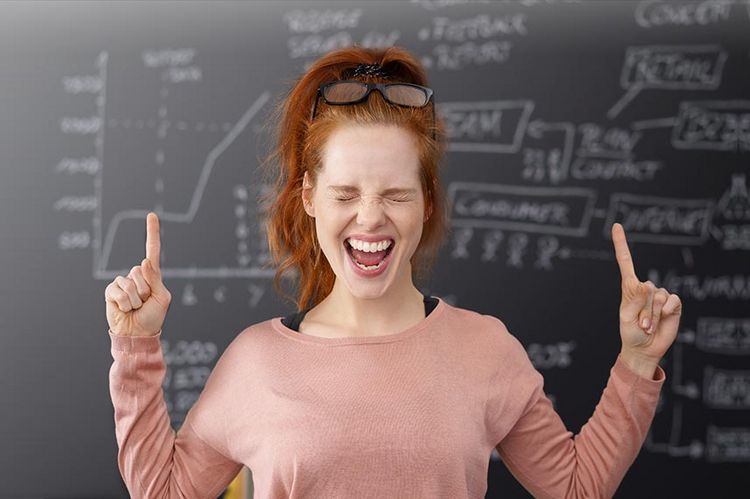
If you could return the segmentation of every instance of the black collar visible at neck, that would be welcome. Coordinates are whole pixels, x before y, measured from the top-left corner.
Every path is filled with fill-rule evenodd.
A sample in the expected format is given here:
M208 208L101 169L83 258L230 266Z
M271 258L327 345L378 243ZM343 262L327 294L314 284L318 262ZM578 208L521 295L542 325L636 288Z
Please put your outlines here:
M299 312L292 313L282 318L282 323L287 327L295 331L299 332L299 326L304 318L304 317L311 307ZM422 295L424 296L423 300L425 307L425 316L429 315L438 303L438 299L432 296Z

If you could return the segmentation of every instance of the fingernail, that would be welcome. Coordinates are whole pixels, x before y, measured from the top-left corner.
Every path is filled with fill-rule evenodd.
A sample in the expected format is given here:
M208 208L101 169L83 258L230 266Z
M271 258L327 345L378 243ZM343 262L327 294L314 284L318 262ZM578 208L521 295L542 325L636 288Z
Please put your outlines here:
M650 325L651 322L649 318L644 318L642 321L642 326L644 329L648 329Z

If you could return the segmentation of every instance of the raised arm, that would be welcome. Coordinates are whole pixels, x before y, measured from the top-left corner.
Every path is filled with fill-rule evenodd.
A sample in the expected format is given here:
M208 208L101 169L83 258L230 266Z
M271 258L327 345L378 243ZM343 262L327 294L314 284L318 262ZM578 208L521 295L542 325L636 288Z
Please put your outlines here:
M127 277L118 276L107 286L105 293L113 362L109 375L109 388L114 409L115 431L118 448L118 467L132 498L216 498L239 472L242 465L230 460L223 428L223 407L219 404L222 382L216 379L228 376L231 369L221 358L208 379L199 399L189 411L183 424L177 433L172 429L162 390L166 368L161 348L161 329L171 297L161 279L159 260L160 249L158 217L150 212L147 216L146 257L139 266L133 267Z
M612 496L638 454L654 415L661 387L665 380L665 372L658 365L652 378L643 377L632 371L619 355L615 361L605 388L592 416L576 436L568 430L543 391L543 377L533 366L520 342L512 337L512 347L502 362L502 367L490 384L487 406L488 428L499 455L514 477L536 498L607 498Z
M616 261L620 269L622 294L619 312L619 326L622 345L600 400L589 420L574 437L565 427L543 390L543 377L534 368L520 342L502 325L502 336L506 341L506 355L489 387L487 406L490 436L504 462L520 482L537 497L611 497L640 450L653 418L661 387L667 377L658 363L676 338L682 307L679 297L663 288L658 288L650 281L642 282L638 279L622 225L616 222L611 228Z

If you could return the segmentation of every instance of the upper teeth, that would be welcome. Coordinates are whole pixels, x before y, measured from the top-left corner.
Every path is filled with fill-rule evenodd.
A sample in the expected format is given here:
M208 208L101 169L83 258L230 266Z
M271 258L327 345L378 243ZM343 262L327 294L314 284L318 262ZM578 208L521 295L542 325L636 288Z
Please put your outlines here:
M391 244L391 240L386 240L372 243L354 239L352 238L346 239L352 247L361 251L370 252L375 252L384 250L388 248Z

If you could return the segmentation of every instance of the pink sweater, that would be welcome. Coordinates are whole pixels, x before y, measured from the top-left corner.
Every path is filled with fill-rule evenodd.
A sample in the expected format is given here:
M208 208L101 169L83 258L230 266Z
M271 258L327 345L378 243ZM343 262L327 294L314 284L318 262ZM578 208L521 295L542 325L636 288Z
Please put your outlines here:
M400 333L376 337L323 338L296 332L282 325L280 316L245 328L226 348L178 432L172 430L161 386L165 372L159 334L148 337L111 336L113 363L110 372L110 390L114 409L119 469L133 498L216 498L245 465L252 470L256 498L484 498L490 455L495 446L507 467L527 490L539 498L611 497L637 455L651 423L665 374L659 366L653 380L635 374L618 355L594 414L575 436L567 430L543 390L543 377L533 366L524 348L498 318L447 304L443 299L425 319Z

